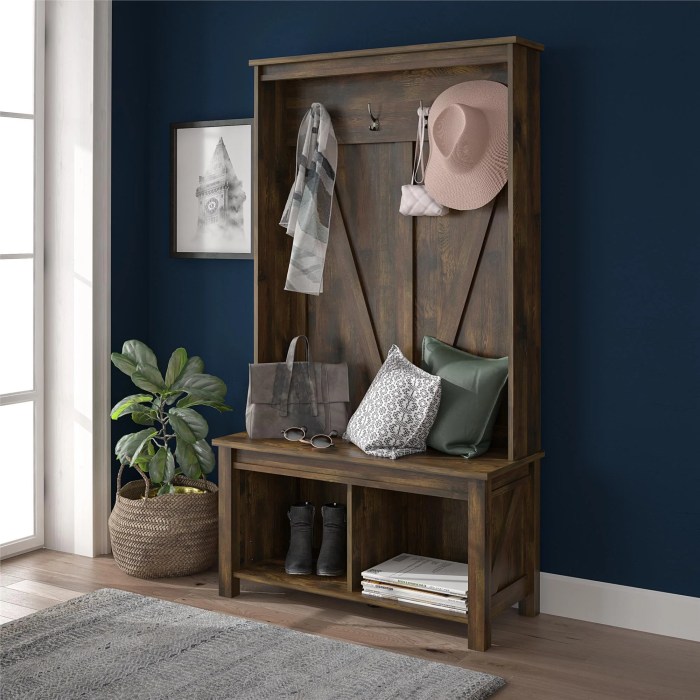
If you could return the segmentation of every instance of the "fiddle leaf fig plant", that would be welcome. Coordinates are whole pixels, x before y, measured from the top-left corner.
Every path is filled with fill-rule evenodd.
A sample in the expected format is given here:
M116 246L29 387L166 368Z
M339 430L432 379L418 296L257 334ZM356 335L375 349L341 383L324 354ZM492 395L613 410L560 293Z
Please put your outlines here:
M184 347L176 349L170 357L164 378L159 368L156 356L147 345L137 340L129 340L123 344L122 353L111 353L112 363L130 378L142 392L125 397L112 408L111 415L113 421L129 414L134 423L145 428L121 437L115 448L115 454L120 463L129 465L148 477L155 486L159 486L158 495L174 493L173 479L180 474L192 479L198 479L212 472L215 464L214 454L206 439L209 428L207 422L193 407L200 406L211 406L220 412L232 410L225 403L226 385L220 378L204 373L204 363L199 356L189 357Z

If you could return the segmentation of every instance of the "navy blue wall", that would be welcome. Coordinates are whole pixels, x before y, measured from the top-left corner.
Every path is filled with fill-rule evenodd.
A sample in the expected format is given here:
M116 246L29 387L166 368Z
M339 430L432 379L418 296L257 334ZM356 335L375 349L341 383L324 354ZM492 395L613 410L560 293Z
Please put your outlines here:
M120 2L113 5L113 64L112 87L113 110L112 161L112 284L111 327L113 350L119 351L124 340L134 338L146 340L149 334L149 294L150 237L148 221L148 176L149 168L148 113L149 79L147 67L150 57L148 46L150 24L144 11L148 7L135 2ZM112 376L112 403L136 391L128 378L113 367ZM134 430L133 424L128 418L112 424L114 443L122 435ZM114 499L117 465L115 460L112 466L112 495Z
M698 191L700 91L696 90L700 63L695 46L700 3L504 3L375 2L371 3L302 3L114 2L114 273L131 283L127 306L115 289L113 331L115 348L130 334L145 338L163 357L179 344L204 357L210 371L225 378L235 413L211 418L213 435L243 429L248 362L252 359L253 265L248 261L175 260L168 257L169 213L169 122L249 117L253 111L252 58L519 34L547 46L542 58L543 410L542 567L543 571L689 595L700 596L700 466L694 439L700 414L700 323Z

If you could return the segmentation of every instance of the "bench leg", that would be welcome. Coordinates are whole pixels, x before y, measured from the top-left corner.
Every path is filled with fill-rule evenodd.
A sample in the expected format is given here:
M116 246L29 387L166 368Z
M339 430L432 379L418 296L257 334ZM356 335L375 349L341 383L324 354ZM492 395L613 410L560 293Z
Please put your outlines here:
M240 565L240 537L239 526L240 472L232 469L231 448L219 447L219 463L218 467L219 483L218 517L219 521L219 596L232 598L240 594L240 580L234 577L234 572Z
M540 611L540 461L538 460L530 464L530 474L525 506L526 510L525 559L526 572L529 579L532 583L532 592L525 598L519 602L519 614L526 616L537 616Z
M491 580L492 558L491 523L491 495L489 482L473 480L469 482L468 501L468 645L470 650L485 651L491 646Z

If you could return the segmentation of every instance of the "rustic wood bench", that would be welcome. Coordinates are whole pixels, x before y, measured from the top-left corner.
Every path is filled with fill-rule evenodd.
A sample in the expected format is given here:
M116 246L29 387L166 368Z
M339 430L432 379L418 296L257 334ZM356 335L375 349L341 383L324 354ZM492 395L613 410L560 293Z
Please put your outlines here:
M469 567L468 613L466 618L436 609L372 598L371 605L467 623L468 648L485 651L491 644L491 616L518 602L521 614L531 616L539 613L539 477L542 452L513 461L495 452L471 461L431 451L393 461L369 456L351 444L339 439L335 447L323 451L281 439L251 440L243 433L215 439L219 452L219 595L230 597L239 595L241 579L365 603L360 584L362 571L402 552L466 562ZM348 511L346 576L335 578L289 575L284 572L284 559L289 541L288 505L305 499L316 504L315 545L320 546L321 524L320 506L331 501L345 503Z

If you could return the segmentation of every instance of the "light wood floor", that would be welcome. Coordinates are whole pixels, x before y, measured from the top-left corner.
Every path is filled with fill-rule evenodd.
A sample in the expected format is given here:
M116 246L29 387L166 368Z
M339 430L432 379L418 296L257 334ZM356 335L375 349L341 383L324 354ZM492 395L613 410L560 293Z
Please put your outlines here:
M673 700L700 697L700 644L546 615L523 619L512 609L500 615L494 621L492 649L485 653L467 651L464 625L304 594L250 585L237 599L220 599L215 571L186 578L145 581L127 576L117 568L110 556L93 559L43 550L5 560L0 566L0 624L98 588L111 587L258 620L338 639L363 644L499 675L509 683L496 697L500 699L575 700L584 698Z

